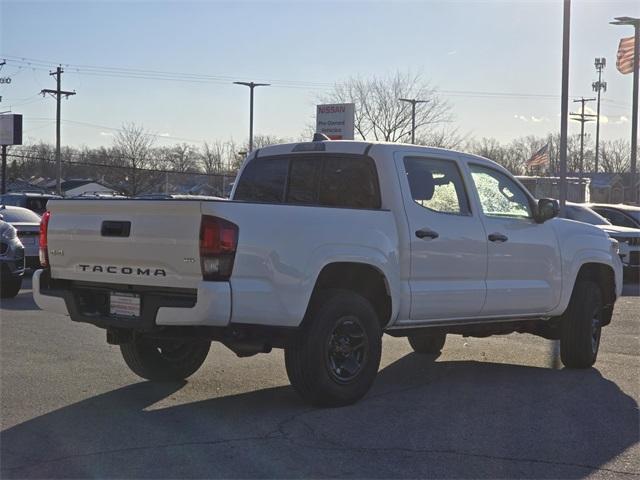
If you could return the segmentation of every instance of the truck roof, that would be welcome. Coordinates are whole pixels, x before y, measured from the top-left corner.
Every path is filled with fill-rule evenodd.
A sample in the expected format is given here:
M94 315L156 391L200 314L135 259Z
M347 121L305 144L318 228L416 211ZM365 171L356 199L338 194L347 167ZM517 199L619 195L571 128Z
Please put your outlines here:
M489 159L476 155L456 150L435 147L393 142L369 141L347 140L327 140L327 141L287 143L267 146L253 151L249 154L249 158L268 156L284 155L293 153L316 152L323 151L333 153L360 154L365 154L370 149L375 146L377 151L380 147L391 151L400 151L409 152L414 151L418 154L454 154L460 156L466 160L472 160L477 163L484 164L501 169L505 169L501 165Z

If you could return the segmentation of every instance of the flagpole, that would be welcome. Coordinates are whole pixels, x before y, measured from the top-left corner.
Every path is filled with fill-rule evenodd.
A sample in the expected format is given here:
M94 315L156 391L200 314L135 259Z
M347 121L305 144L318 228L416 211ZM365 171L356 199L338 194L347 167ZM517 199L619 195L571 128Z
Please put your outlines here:
M568 94L569 72L569 57L570 35L570 16L571 4L570 0L564 0L563 27L562 71L561 115L560 142L560 199L561 215L564 216L567 197L567 145L568 113Z
M632 121L631 158L631 162L630 169L632 185L631 184L633 198L632 199L637 205L640 201L638 197L639 195L637 185L637 150L638 118L639 71L640 69L640 20L636 19L634 26L634 46L633 79Z
M637 185L637 145L638 141L637 137L638 131L638 101L640 58L640 18L624 17L616 17L614 21L609 23L615 25L630 25L634 27L634 44L632 68L633 68L633 88L631 134L631 148L630 169L631 185L630 183L631 193L631 201L636 204L640 203Z

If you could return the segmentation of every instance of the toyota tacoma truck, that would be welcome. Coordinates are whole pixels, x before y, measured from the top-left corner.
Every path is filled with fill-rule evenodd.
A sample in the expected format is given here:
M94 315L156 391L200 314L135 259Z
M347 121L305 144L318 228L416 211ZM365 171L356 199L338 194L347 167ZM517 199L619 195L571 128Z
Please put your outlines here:
M487 159L455 151L401 144L351 141L316 141L272 146L250 153L239 173L230 200L51 200L41 226L41 268L33 277L34 300L42 309L105 329L108 343L119 345L124 361L138 376L158 382L189 378L204 362L212 341L219 341L241 357L283 348L287 374L295 390L308 402L322 406L348 405L366 395L379 369L383 334L406 338L417 354L438 354L450 334L481 337L518 332L559 340L562 363L569 368L588 368L595 363L603 327L611 322L614 304L622 289L622 268L615 241L594 226L558 217L559 203L550 199L536 200L507 170Z

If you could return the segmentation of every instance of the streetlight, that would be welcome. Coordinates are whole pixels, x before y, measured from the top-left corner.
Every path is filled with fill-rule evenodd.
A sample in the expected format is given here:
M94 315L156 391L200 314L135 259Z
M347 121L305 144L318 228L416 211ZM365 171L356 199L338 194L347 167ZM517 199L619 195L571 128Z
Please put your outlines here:
M271 84L263 83L245 82L235 81L234 84L246 86L250 88L250 115L249 138L249 152L253 151L253 115L254 93L254 88L261 86L268 86Z
M397 100L404 102L410 103L412 106L412 122L411 139L411 143L415 145L415 133L416 125L415 127L416 109L416 104L421 103L427 103L429 100L409 99L404 98L400 98Z
M631 179L632 201L638 202L638 192L636 186L637 181L636 176L638 118L638 101L639 79L640 43L640 18L624 17L617 17L609 24L616 25L630 25L634 27L634 49L633 72L633 89L631 137Z
M607 86L607 82L602 82L602 71L606 65L606 58L595 58L594 64L598 74L598 81L592 83L593 92L597 92L597 108L596 129L595 152L595 173L598 173L599 157L599 138L600 116L600 98L602 90L606 92Z

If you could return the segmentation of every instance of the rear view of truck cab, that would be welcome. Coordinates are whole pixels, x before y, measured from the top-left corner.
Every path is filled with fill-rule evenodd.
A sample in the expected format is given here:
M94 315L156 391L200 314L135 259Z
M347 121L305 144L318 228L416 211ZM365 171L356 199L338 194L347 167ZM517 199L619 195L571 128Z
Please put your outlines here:
M251 153L239 174L230 200L102 200L52 200L41 226L41 260L45 268L34 274L34 298L42 309L71 316L71 320L105 328L108 342L119 345L125 362L135 373L149 380L175 380L190 377L204 362L212 341L221 342L241 357L284 347L287 374L297 392L309 403L325 406L347 405L361 399L373 384L380 362L383 334L407 337L414 351L431 356L441 351L449 334L480 336L521 332L560 340L564 365L588 369L596 360L602 328L610 322L615 301L621 290L621 266L615 243L594 227L559 218L555 200L535 200L505 169L483 158L446 150L408 145L344 141L274 145Z

